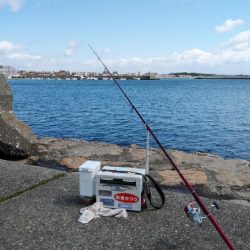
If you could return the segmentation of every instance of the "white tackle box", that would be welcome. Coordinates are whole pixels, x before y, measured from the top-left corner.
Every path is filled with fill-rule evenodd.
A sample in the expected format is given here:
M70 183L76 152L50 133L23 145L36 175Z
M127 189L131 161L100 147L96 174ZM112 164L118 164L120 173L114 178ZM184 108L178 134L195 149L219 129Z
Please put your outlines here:
M111 208L125 208L126 210L141 211L142 207L143 180L143 175L145 175L145 169L137 168L119 167L115 167L105 166L97 173L96 180L96 202L103 202L104 206Z

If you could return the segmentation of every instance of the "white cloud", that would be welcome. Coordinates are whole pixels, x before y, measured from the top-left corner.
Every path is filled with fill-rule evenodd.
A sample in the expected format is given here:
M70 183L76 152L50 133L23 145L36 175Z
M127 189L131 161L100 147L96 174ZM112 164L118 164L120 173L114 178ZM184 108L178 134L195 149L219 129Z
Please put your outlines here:
M65 55L68 56L72 56L74 54L75 50L73 49L66 49L65 51Z
M215 27L215 29L218 33L222 33L231 31L234 27L242 25L245 22L241 19L232 20L234 19L229 19L227 20L223 23L220 25Z
M0 8L7 5L8 6L12 9L10 10L14 12L19 10L23 4L24 2L24 0L0 0Z
M13 44L12 42L6 41L1 41L0 44L0 59L3 61L7 59L11 60L10 63L14 63L16 59L17 60L40 60L42 57L40 55L36 55L21 51L22 50L22 46L17 44Z
M71 40L73 41L69 41L68 44L69 47L74 48L78 47L79 43L77 41Z
M161 57L142 58L138 57L124 58L113 60L107 60L106 64L110 67L123 70L130 69L135 71L139 70L143 72L150 71L162 72L181 71L194 71L235 74L250 74L250 30L239 33L213 51L207 51L196 48L179 52L175 52L171 54ZM242 71L244 67L245 71Z
M34 55L27 53L10 53L12 54L8 54L7 57L11 59L16 59L20 60L21 58L21 60L23 59L38 60L39 60L43 57L39 55Z
M110 53L111 51L111 49L109 48L104 48L103 51L105 53Z
M225 46L223 47L219 47L218 50L212 51L207 51L195 48L196 49L186 50L181 52L177 52L161 57L150 57L146 58L138 57L131 57L107 60L102 58L110 70L117 70L121 72L134 72L138 71L145 72L152 71L162 73L181 71L192 71L208 73L249 74L250 62L250 48L240 50L233 47ZM94 58L90 60L81 60L71 57L66 58L64 57L33 57L31 58L27 55L23 54L21 59L21 55L14 55L10 56L13 60L17 61L22 59L22 67L26 67L28 69L51 70L57 70L86 71L102 71L103 67L98 60Z
M6 41L1 41L0 44L0 54L6 54L11 52L20 47L19 45L16 45L10 42Z
M188 71L210 73L244 74L250 74L250 29L237 34L230 39L221 44L215 50L207 50L196 48L172 53L165 55L145 58L137 56L131 57L115 58L107 60L104 55L102 58L107 66L112 70L117 70L121 72L134 72L138 71L145 72L152 71L162 73L181 71ZM101 72L104 68L94 56L90 60L74 57L75 51L78 47L79 43L75 41L70 41L64 55L68 54L68 57L62 56L43 56L31 54L22 47L7 41L2 41L0 44L0 60L6 64L14 66L18 69L58 70L85 71L96 71Z
M250 48L240 50L230 47L224 46L226 47L221 47L217 50L213 51L207 51L195 48L196 49L187 50L170 54L163 57L151 57L147 58L137 57L131 57L107 60L103 59L105 63L111 71L113 70L117 70L121 72L133 72L138 71L145 72L152 71L162 73L181 71L192 71L208 73L248 74L250 74L249 70L250 66ZM22 67L26 66L27 69L52 70L57 70L86 71L102 71L103 67L96 58L89 60L80 60L70 57L66 58L60 57L53 58L39 57L35 57L29 58L29 56L24 54L23 56ZM17 61L17 59L21 60L21 55L11 55L12 59ZM243 72L242 64L245 70ZM33 59L31 64L31 59Z
M245 30L247 31L244 31L240 33L239 33L233 37L228 41L223 44L226 46L233 47L237 47L241 46L243 49L250 45L250 30Z
M67 48L64 53L66 56L70 57L74 55L74 53L75 55L80 44L78 41L72 41L74 40L70 41L69 40L67 47Z

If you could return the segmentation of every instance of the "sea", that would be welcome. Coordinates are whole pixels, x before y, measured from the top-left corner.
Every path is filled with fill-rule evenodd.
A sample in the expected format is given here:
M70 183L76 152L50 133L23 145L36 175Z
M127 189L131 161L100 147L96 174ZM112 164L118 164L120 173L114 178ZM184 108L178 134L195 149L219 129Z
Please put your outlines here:
M185 79L145 80L123 80L119 81L122 87L157 136L163 146L169 149L176 149L188 152L202 152L216 154L226 158L240 158L250 161L250 80ZM117 144L124 146L135 144L145 147L146 143L146 129L112 80L97 81L93 80L24 80L8 80L14 95L13 109L17 117L28 124L37 136L42 137L70 138L91 141L98 141ZM156 147L155 141L150 137L150 147Z

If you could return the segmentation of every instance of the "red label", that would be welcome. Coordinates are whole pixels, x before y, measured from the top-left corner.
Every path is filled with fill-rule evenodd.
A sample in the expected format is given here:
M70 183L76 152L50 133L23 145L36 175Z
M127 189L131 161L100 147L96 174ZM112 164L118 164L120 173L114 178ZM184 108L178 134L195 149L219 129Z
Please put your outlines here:
M135 203L139 201L139 198L136 196L132 194L128 193L119 193L114 196L115 200L120 201L118 202L129 203Z

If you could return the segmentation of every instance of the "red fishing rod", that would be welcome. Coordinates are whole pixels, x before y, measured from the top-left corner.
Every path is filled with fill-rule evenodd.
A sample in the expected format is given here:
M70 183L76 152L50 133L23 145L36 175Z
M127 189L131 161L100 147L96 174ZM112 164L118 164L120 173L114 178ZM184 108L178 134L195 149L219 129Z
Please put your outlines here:
M138 110L124 91L118 82L95 51L90 45L88 45L89 47L98 59L102 64L108 73L122 93L131 106L133 111L136 113L146 128L149 133L151 134L155 141L159 146L170 163L174 170L176 170L180 177L183 181L185 185L201 208L204 213L209 219L212 224L218 232L219 233L221 237L227 245L229 249L234 250L235 250L235 248L228 237L223 231L215 219L209 211L204 203L193 188L189 183L182 173L177 165L172 159L154 133L150 127L144 119Z

